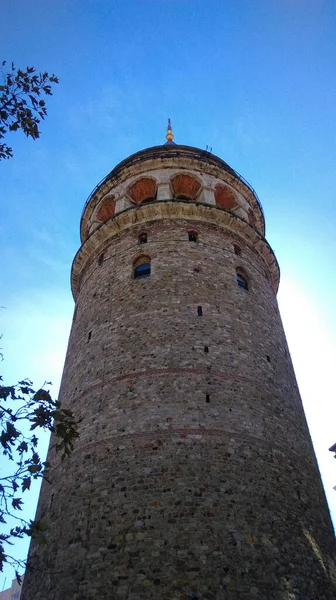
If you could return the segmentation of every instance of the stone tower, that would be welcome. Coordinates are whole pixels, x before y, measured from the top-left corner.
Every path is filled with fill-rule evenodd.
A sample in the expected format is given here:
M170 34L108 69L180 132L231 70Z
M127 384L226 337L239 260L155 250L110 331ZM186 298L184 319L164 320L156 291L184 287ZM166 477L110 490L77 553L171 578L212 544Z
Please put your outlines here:
M37 516L48 523L49 546L31 548L29 561L34 570L27 573L22 600L191 600L335 600L333 531L276 301L280 270L273 252L265 238L264 216L259 200L250 185L221 159L198 148L175 144L169 123L165 144L135 153L117 166L95 189L85 205L81 221L81 246L72 265L72 289L76 304L61 388L61 400L82 418L80 439L71 458L53 469L53 486L43 484Z

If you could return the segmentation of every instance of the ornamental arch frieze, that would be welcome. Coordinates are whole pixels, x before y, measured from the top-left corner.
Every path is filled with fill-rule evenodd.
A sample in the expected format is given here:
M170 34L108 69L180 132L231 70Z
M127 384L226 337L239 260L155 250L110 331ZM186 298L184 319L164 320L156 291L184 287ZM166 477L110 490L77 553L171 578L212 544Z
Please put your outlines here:
M260 203L251 187L239 176L225 165L223 169L209 154L205 162L201 155L195 154L191 157L187 148L178 151L187 154L183 158L176 159L171 148L168 152L159 151L156 156L154 147L152 156L138 164L120 164L100 183L90 196L84 208L81 224L81 234L82 242L86 239L107 220L129 209L138 210L143 203L178 201L217 206L218 209L229 212L244 220L249 226L264 235L264 219ZM136 156L130 158L132 163Z

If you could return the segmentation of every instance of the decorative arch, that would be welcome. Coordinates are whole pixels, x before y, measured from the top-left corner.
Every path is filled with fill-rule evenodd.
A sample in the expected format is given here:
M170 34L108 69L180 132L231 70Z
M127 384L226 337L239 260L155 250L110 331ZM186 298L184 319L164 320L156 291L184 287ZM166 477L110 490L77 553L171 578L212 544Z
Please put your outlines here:
M130 197L136 204L140 204L146 200L153 200L156 198L157 188L157 184L155 180L151 178L147 177L143 177L139 179L128 188L127 193Z
M215 188L215 197L216 205L226 210L231 210L237 207L237 201L236 196L232 189L228 186L224 184L217 184Z
M194 201L199 193L201 188L201 184L196 177L189 174L177 174L170 179L171 186L173 191L174 198L179 199L177 198L184 199Z
M110 197L105 198L99 203L96 215L98 221L104 221L114 216L115 212L115 206L116 202L114 196L110 196Z

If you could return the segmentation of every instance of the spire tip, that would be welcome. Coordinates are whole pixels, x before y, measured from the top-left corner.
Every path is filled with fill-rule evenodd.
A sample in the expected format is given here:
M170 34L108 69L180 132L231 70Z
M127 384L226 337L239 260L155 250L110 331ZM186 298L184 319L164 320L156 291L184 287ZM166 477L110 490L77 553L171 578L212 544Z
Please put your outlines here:
M166 135L166 139L167 143L174 143L174 136L172 130L171 121L169 117L168 122L168 123Z

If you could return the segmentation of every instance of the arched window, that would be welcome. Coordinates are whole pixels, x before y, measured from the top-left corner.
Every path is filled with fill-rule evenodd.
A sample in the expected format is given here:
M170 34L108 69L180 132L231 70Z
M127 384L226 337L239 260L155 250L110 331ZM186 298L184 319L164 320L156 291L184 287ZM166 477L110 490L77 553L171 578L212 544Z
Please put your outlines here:
M236 275L237 283L239 288L247 290L248 292L248 281L246 277L242 273L240 270L237 270Z
M140 244L142 244L147 243L148 239L147 241L147 233L145 232L143 232L139 234L138 240Z
M137 259L134 264L134 268L133 273L134 275L134 279L137 279L149 277L151 273L151 261L150 257L146 256L144 256Z
M242 251L240 246L238 244L234 243L233 242L233 247L234 251L237 256L240 256Z
M197 242L198 238L198 234L194 231L189 231L188 234L188 238L190 242Z

